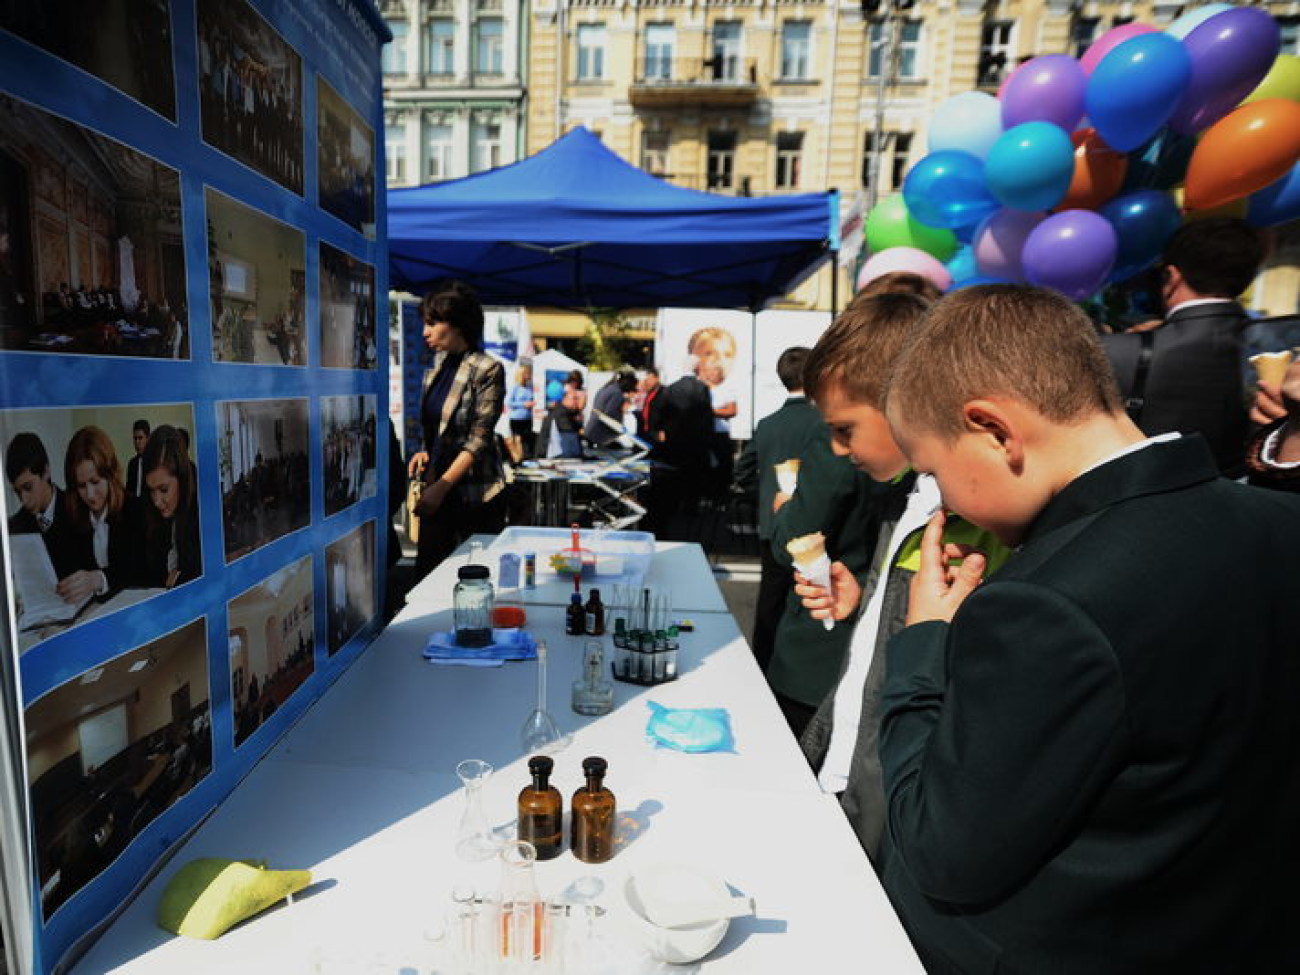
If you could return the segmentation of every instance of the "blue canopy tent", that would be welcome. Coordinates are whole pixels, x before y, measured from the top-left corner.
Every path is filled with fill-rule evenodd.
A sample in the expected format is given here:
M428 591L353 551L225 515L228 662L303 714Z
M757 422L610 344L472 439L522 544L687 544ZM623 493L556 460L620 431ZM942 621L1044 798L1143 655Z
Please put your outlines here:
M473 283L485 304L607 308L728 307L758 311L771 300L789 292L838 250L838 195L835 191L761 198L730 197L676 187L624 162L586 128L576 128L537 154L511 165L450 182L388 191L390 287L421 294L433 281L451 276Z

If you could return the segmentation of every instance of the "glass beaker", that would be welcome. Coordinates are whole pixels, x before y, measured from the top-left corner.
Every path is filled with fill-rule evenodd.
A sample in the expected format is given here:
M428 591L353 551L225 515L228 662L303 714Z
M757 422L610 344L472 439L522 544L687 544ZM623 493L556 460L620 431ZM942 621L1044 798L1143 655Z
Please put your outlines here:
M538 893L534 871L536 852L532 844L525 841L510 841L501 846L500 857L502 865L500 920L500 957L508 967L526 966L543 958L546 920L545 907Z
M462 859L474 861L487 859L495 855L500 848L489 827L482 801L482 788L495 769L490 763L476 758L460 762L456 767L456 774L463 783L465 804L462 813L457 834L456 853Z

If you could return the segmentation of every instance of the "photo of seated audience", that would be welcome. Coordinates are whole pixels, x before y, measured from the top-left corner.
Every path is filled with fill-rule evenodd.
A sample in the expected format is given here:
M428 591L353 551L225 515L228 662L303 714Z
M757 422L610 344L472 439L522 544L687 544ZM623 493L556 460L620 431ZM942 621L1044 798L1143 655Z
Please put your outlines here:
M179 173L112 139L0 94L0 349L188 360L190 353Z
M202 617L170 633L75 676L29 704L25 711L28 775L41 905L45 919L113 862L157 816L189 792L213 768L206 624Z
M84 622L118 611L168 589L166 564L173 542L172 525L178 525L184 556L178 561L189 570L177 573L173 586L200 575L197 497L189 498L178 518L164 519L155 506L156 488L173 486L165 471L148 469L150 442L158 449L158 431L173 430L179 451L186 454L187 481L193 486L195 468L179 431L193 427L193 410L189 404L151 404L144 406L23 409L0 412L0 441L5 453L5 499L10 550L10 576L18 610L18 649L23 654L39 643ZM177 503L182 497L180 491L171 491Z
M321 326L321 365L328 368L376 369L378 361L375 302L375 268L323 242L320 246L320 297L319 318Z
M319 206L370 238L375 236L374 163L374 131L351 106L331 86L318 76L317 83Z
M234 720L234 742L237 747L276 712L314 672L313 560L309 555L285 567L228 602L228 640L230 656L231 696Z
M203 140L298 194L303 193L303 148L302 65L300 56L245 0L199 0L197 7L201 115Z
M168 0L132 0L126 3L86 3L81 0L18 0L0 5L0 26L105 82L173 122L177 120L174 75L172 63L172 28Z
M374 619L376 612L375 546L376 542L375 523L372 519L326 547L326 589L327 593L328 655L333 656L368 622Z
M208 188L206 192L210 260L209 277L213 330L213 357L219 361L300 366L307 364L305 321L305 248L303 232Z
M310 522L310 489L308 457L308 399L227 401L217 403L225 557L228 563L286 534L304 527Z
M321 397L322 438L324 483L324 509L327 516L338 512L362 499L374 496L377 489L376 459L377 397L373 395Z

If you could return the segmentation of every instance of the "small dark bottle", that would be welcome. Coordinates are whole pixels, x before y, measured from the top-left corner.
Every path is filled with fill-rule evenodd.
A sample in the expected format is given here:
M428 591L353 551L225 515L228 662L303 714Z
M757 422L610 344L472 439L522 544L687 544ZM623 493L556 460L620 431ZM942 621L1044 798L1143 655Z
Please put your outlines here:
M571 848L576 858L587 863L604 863L614 855L615 796L602 784L608 763L603 758L592 756L583 760L583 768L587 784L575 791L571 803Z
M585 631L587 635L598 636L605 634L605 608L601 600L598 589L592 588L590 592L589 598L585 606Z
M520 791L517 802L518 816L518 839L532 844L536 850L537 860L549 860L559 855L563 849L562 826L562 797L558 790L548 783L553 769L553 760L546 756L535 756L529 759L529 769L533 783Z
M579 593L573 593L570 598L570 603L566 609L565 629L566 635L583 635L585 631L585 613Z

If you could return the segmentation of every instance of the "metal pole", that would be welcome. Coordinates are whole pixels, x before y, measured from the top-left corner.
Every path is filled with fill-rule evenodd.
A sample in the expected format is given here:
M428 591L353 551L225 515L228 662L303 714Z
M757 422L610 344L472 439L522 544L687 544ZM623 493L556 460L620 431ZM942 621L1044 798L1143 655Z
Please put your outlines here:
M868 192L866 213L870 213L878 202L880 174L883 153L884 119L888 83L894 62L895 42L894 0L882 0L883 19L881 37L875 46L871 44L870 22L867 26L868 36L868 59L873 47L880 47L880 59L877 82L874 129L872 135L872 150L870 158Z

